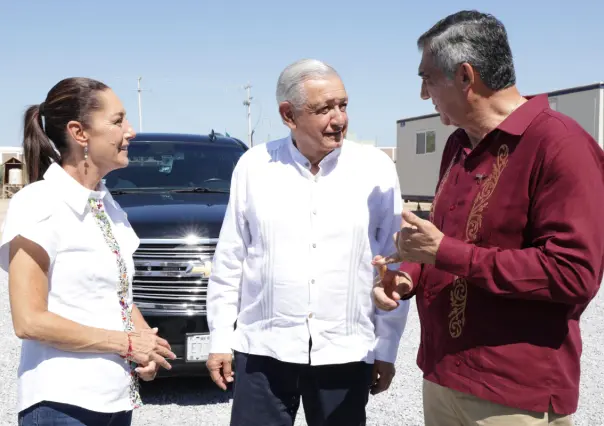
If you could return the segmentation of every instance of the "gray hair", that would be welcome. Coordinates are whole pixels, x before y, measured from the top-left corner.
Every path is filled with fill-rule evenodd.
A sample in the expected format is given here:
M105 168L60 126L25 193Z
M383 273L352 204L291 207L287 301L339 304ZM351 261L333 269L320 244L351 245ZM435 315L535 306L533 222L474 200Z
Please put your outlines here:
M417 43L420 50L427 49L432 55L436 64L445 74L449 78L453 78L459 65L463 63L468 63L474 67L487 87L493 90L500 90L514 85L516 80L512 54L507 35L504 25L498 20L494 16L476 11L460 11L441 20L419 38Z
M303 85L305 81L316 79L324 79L331 76L339 76L335 69L329 65L319 60L313 59L302 59L286 67L282 72L279 77L276 90L276 98L278 103L285 102L289 102L297 109L302 108L307 100Z

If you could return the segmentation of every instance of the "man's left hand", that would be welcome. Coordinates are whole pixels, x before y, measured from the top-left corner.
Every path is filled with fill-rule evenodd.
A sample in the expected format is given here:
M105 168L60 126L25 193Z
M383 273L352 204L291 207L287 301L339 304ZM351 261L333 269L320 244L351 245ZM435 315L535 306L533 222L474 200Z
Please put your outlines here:
M373 370L372 381L370 389L371 395L376 395L388 389L390 385L395 374L395 367L393 363L385 362L386 361L374 360Z
M396 243L399 261L427 264L434 264L439 247L444 235L434 224L427 220L422 219L408 211L404 211L402 215L403 219L409 226L404 226L396 237Z

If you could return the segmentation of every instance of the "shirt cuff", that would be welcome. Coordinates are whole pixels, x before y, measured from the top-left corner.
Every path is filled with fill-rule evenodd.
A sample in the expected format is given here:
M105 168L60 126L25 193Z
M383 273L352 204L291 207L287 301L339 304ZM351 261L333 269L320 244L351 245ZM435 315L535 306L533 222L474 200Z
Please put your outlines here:
M435 267L440 270L462 277L467 277L470 271L472 258L472 245L456 239L444 235L437 252L435 262Z
M421 270L421 265L417 263L406 262L402 262L399 267L399 271L404 272L409 275L413 283L414 288L418 283Z
M378 336L376 339L376 342L374 350L375 359L381 361L392 363L396 361L397 354L400 341L397 341L383 337Z
M223 330L216 330L210 333L210 353L215 353L228 354L232 352L232 341L234 333L234 330L230 329Z
M401 263L391 263L386 265L388 270L395 271L399 271Z
M410 299L415 296L418 288L421 272L421 264L407 262L403 262L400 266L399 271L407 274L411 280L413 288L409 293L401 297L401 301L405 301Z

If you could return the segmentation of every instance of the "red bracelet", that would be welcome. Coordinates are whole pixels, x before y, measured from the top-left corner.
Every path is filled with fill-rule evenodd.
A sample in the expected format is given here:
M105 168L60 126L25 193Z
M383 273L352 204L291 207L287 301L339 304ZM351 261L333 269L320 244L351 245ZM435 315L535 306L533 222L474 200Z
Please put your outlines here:
M131 360L132 358L132 344L131 337L130 333L127 333L128 343L128 347L126 355L121 357L127 360Z

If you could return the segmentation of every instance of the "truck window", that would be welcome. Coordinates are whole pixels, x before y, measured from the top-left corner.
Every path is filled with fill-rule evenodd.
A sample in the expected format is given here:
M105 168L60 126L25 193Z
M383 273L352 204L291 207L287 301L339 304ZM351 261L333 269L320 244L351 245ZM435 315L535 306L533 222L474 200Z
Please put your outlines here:
M134 141L129 145L129 157L130 161L128 167L112 171L105 179L105 184L110 190L117 189L175 189L201 187L224 190L229 190L232 173L238 160L245 151L240 147L209 143L203 144L180 142L154 142Z

